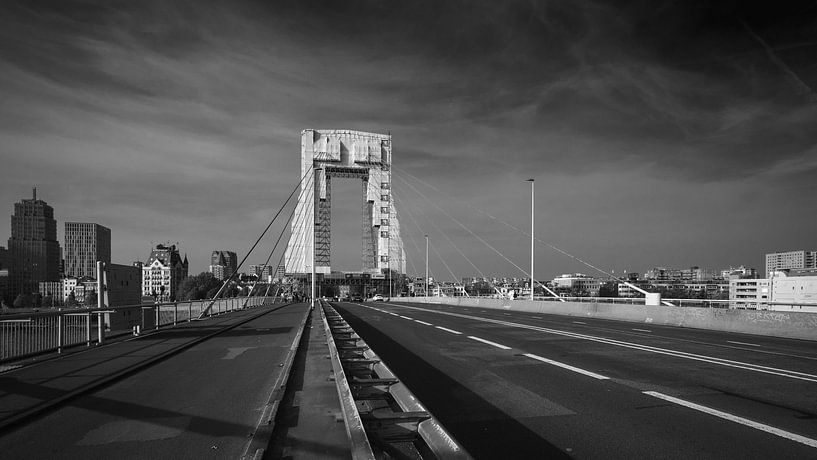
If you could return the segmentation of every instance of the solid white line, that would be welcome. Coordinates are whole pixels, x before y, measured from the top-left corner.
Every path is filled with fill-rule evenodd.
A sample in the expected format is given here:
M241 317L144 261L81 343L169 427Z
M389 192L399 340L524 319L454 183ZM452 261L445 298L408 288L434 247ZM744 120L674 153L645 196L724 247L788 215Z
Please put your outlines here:
M438 329L451 333L461 335L462 333L458 331L439 326L434 326Z
M397 314L392 312L385 312L385 313L395 316L401 316Z
M406 316L400 315L397 315L401 318L409 320L413 320L414 319Z
M601 380L606 380L610 378L590 371L589 371L556 361L545 358L537 355L526 353L524 356L559 367L591 377Z
M736 341L725 341L728 343L743 345L757 347L761 347L761 345L757 344L748 343Z
M427 322L415 319L414 321L424 325L431 326L432 326L432 324Z
M817 448L817 440L793 433L731 414L660 393L652 391L645 391L642 393L664 400L692 409L702 412L730 421L785 438L797 442L801 443L813 448Z
M468 336L468 338L477 341L496 347L504 350L508 350L512 348L498 343L483 339L478 337L472 336Z
M650 333L653 331L649 330L636 328L632 328L633 331L636 331Z
M577 324L586 325L586 323L585 322L577 321L573 321L573 323Z

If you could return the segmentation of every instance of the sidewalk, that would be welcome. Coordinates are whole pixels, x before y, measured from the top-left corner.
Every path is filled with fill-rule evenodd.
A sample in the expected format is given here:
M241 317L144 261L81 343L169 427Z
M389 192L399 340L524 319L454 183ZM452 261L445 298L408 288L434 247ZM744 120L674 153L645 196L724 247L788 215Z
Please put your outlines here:
M107 345L39 363L0 374L0 435L5 434L15 423L51 410L55 405L73 405L75 396L92 392L126 376L133 375L128 380L136 379L139 375L134 373L146 368L151 364L170 359L182 358L191 347L202 346L207 338L215 334L219 337L242 332L242 326L220 333L224 328L237 325L261 314L271 326L267 330L284 334L283 341L291 343L309 307L301 305L274 305L235 312L231 314L188 323L145 336ZM209 370L205 367L200 369L202 381L207 381ZM215 353L214 360L225 355L223 350ZM280 373L278 366L271 371ZM0 444L5 444L4 439L0 437ZM261 341L266 337L259 337L256 342Z

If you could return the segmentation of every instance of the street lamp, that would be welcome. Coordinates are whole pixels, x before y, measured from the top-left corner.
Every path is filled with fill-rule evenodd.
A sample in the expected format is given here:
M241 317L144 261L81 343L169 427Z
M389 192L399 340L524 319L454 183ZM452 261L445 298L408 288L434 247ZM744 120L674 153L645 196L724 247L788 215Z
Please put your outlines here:
M530 259L531 263L530 270L530 280L531 278L530 286L531 290L530 295L530 300L533 301L534 299L534 179L526 179L531 185L531 254Z
M429 238L427 233L425 236L426 243L426 247L425 260L426 261L425 268L425 291L424 293L426 298L429 297L428 290L428 283L429 285L428 278L428 271L429 273L428 266L428 258Z

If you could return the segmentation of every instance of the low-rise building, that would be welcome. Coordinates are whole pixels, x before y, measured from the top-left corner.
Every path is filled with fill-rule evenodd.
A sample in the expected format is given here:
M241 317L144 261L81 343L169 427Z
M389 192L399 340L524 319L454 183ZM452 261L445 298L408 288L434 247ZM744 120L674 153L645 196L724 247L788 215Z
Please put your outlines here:
M817 312L817 269L787 269L774 271L771 278L772 290L772 303L769 308L778 311L792 311Z
M107 286L107 306L111 307L140 304L143 291L142 288L142 272L141 267L132 265L114 264L110 264L105 266Z
M729 292L730 308L737 309L766 309L772 297L771 281L768 279L734 278L729 280Z
M557 277L552 280L553 290L560 295L565 296L587 296L594 297L598 296L603 281L596 278L579 273L573 274L564 274Z

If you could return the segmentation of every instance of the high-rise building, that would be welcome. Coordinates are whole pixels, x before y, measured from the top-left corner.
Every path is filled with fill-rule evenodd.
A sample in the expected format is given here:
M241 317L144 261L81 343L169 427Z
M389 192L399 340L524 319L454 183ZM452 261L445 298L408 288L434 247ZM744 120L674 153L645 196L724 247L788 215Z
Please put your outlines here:
M188 270L189 264L186 256L182 259L178 250L175 245L165 245L159 244L152 250L149 258L142 268L142 296L151 296L160 301L171 301L176 300L176 294L181 281L188 276Z
M237 268L237 256L235 252L229 251L219 251L217 250L212 252L211 257L211 263L208 270L213 274L216 279L225 280L234 274Z
M773 271L785 269L794 269L817 268L817 251L801 250L793 251L766 254L766 277L769 278Z
M40 281L57 281L59 277L60 253L60 246L57 240L56 222L53 210L45 201L37 199L35 187L32 199L24 199L20 202L15 204L15 211L11 218L11 236L8 241L8 250L11 261L8 296L12 301L19 293L34 293L38 292Z
M8 291L9 273L9 268L10 262L8 252L6 248L0 246L0 301L5 301L10 302L6 295Z
M64 244L65 272L67 276L80 277L97 277L96 268L96 261L102 261L107 265L111 265L111 232L109 228L93 223L65 222Z

